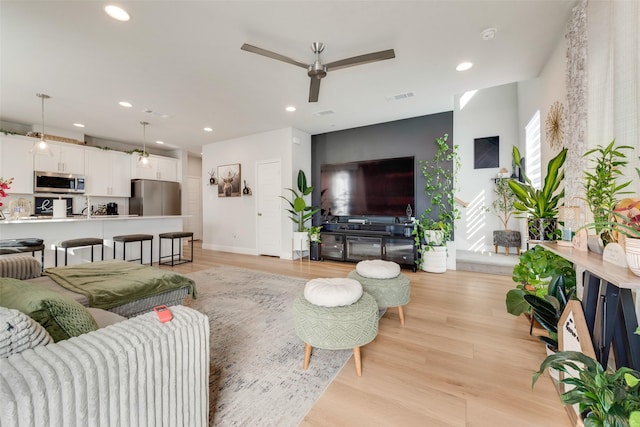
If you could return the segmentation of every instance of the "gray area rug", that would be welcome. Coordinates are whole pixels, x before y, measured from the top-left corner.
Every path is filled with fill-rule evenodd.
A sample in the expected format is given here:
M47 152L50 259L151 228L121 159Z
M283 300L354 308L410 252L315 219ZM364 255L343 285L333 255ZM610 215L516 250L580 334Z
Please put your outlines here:
M306 281L302 279L227 266L186 274L197 283L198 299L189 301L187 305L208 315L211 329L210 420L210 426L297 426L338 373L352 354L350 350L338 351L314 349L308 371L302 370L304 343L295 335L292 308L294 298L302 291Z

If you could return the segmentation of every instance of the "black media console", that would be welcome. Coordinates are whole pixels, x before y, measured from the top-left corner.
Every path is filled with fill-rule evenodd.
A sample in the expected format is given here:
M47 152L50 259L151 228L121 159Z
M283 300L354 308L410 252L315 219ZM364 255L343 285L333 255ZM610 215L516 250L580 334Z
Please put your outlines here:
M322 224L320 258L350 262L373 259L381 259L395 262L402 266L416 271L417 252L414 243L414 238L411 234L413 227L413 223L398 223L366 222L361 223L355 222L326 222Z

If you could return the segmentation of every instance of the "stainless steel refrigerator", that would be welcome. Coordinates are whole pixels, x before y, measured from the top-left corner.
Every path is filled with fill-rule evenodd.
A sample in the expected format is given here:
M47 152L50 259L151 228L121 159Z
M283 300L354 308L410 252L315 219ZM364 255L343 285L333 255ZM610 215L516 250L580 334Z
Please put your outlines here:
M181 215L181 199L180 184L175 182L136 179L131 181L131 197L129 203L129 212L133 215L148 216Z

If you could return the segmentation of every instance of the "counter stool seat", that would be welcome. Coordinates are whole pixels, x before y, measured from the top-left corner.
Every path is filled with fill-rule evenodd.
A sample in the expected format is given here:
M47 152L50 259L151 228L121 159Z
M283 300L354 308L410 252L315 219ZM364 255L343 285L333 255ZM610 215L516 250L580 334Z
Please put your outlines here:
M181 231L169 232L159 234L159 265L171 265L172 267L179 264L193 262L193 232ZM191 258L189 259L183 258L182 253L182 238L188 238L191 246ZM162 245L164 239L171 239L171 254L163 256ZM179 244L178 252L175 251L174 244L177 239ZM161 261L166 258L170 258L170 261Z
M147 234L130 234L126 235L113 236L114 243L113 248L113 258L116 259L116 242L121 242L123 245L123 250L122 259L126 261L140 261L141 264L143 264L143 242L148 241L150 242L150 261L149 265L153 265L153 235ZM126 260L126 249L127 243L132 243L135 242L140 242L140 258Z
M72 239L59 242L55 246L55 266L58 266L58 248L63 248L65 251L65 267L68 262L68 249L83 247L91 247L91 261L94 262L94 246L101 245L101 259L104 260L104 244L103 239L97 238L79 238L77 239Z
M17 239L4 239L0 240L0 255L6 255L20 253L31 252L32 256L35 257L35 252L41 252L40 270L43 271L44 267L44 254L45 246L42 239L34 238L21 238Z

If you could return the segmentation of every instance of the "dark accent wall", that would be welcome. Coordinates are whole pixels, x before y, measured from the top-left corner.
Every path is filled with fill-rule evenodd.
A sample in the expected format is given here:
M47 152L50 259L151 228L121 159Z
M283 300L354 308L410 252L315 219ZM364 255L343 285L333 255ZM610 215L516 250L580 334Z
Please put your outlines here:
M420 169L419 160L432 159L436 151L435 138L439 137L446 133L449 135L448 142L453 145L453 111L356 128L316 135L312 136L312 159L311 184L320 183L320 165L326 164L409 156L415 156L415 184L416 206L412 206L415 216L419 218L426 208L429 202L424 192L425 181ZM312 204L320 207L320 188L315 187L312 197ZM403 216L405 212L399 212L397 216Z

